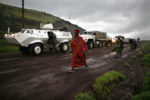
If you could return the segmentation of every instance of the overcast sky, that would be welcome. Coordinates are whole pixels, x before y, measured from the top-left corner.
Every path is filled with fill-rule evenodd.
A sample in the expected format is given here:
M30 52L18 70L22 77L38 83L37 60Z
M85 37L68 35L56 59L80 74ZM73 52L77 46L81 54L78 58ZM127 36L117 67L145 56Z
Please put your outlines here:
M25 2L25 8L32 9L33 9L46 12L54 15L78 25L87 30L97 30L106 32L110 35L112 36L117 35L119 34L124 35L127 37L135 37L135 38L139 37L143 39L150 39L150 0L24 0ZM19 7L21 7L21 1L23 0L0 0L1 3L3 3ZM71 16L71 19L68 18Z

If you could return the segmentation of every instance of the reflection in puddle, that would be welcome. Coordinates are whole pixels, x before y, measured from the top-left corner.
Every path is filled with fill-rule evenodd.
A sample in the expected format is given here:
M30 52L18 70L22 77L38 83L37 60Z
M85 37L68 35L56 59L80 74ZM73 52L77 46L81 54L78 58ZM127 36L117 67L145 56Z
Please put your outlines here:
M111 52L111 53L105 55L101 57L95 58L89 58L87 59L87 63L90 69L91 68L97 68L102 66L103 65L107 64L110 57L113 57L116 53L115 52ZM64 71L68 71L71 70L72 66L71 68L71 64L70 66L65 67L67 66L62 67L63 72ZM83 69L84 67L85 66L79 68L75 68L75 70Z
M108 54L103 55L105 56L95 57L97 58L92 57L87 59L87 63L89 67L89 68L93 69L91 68L97 68L107 64L111 62L112 61L112 57L115 58L116 54L116 52L112 52ZM128 52L130 48L126 48L123 50L123 54L122 58L124 58L128 57L129 53L125 53ZM63 71L67 71L71 70L72 66L71 68L71 65L67 67L65 66L63 66L62 69ZM83 67L79 67L81 68L77 68L76 70L85 68Z
M18 69L12 69L14 70L3 71L5 72L0 72L0 75L5 74L12 73L18 71Z
M108 63L106 62L103 61L103 62L90 65L89 68L97 68L102 66Z
M92 63L96 61L97 60L93 58L89 58L88 60L87 58L87 63Z

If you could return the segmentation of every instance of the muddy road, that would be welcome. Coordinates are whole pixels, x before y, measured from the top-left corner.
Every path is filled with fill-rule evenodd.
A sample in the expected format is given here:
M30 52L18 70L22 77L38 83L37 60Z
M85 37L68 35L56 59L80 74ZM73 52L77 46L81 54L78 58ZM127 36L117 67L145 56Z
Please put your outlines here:
M116 66L118 66L124 62L133 52L130 51L128 45L126 45L126 47L123 53L123 58L121 59L115 59L115 53L113 52L111 47L97 48L88 51L87 56L87 63L89 67L87 71L82 68L80 69L76 69L76 72L71 74L67 72L72 69L71 68L71 57L72 57L71 53L65 54L57 54L53 55L46 53L40 56L25 56L20 54L16 54L0 55L0 96L1 100L73 100L75 95L79 92L83 92L88 90L91 86L95 80L96 77L111 69Z

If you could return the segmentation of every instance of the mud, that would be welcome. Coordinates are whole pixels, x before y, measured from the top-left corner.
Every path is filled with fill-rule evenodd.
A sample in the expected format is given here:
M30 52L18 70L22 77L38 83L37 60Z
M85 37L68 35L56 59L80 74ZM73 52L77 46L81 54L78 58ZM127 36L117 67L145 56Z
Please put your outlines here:
M88 90L92 87L91 86L97 77L105 72L116 68L116 66L120 66L123 62L127 61L130 56L134 53L129 50L128 46L126 46L126 47L123 54L123 58L117 59L115 57L116 54L113 52L111 47L100 48L96 48L88 51L87 54L87 63L89 67L87 71L85 70L84 69L84 65L82 68L76 69L76 73L69 74L68 72L71 68L71 61L72 61L71 57L71 53L65 54L58 54L52 55L48 53L46 53L40 56L25 56L20 54L16 54L0 55L0 96L1 100L73 100L75 95L80 92L84 92Z

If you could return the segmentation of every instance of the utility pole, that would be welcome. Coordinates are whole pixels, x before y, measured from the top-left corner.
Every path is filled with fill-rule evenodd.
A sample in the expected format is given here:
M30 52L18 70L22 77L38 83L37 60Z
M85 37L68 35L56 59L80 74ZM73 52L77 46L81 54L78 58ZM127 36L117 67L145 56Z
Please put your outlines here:
M22 28L24 28L24 0L22 0Z
M71 9L69 9L69 21L71 18Z

